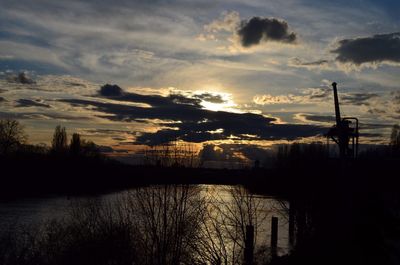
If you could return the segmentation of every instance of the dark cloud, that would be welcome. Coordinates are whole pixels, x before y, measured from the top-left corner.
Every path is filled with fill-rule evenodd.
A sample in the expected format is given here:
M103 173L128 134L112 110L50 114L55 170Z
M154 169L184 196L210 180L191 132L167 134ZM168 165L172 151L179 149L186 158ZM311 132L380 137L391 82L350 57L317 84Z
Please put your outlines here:
M334 123L336 121L334 116L329 116L317 115L307 114L303 114L302 117L303 117L308 121L318 122L329 123Z
M123 90L117 85L104 84L100 89L99 94L103 96L109 97L114 96L120 96L123 94Z
M301 65L306 66L316 66L325 64L329 62L328 60L322 60L324 59L310 62L302 62Z
M185 96L181 94L172 94L167 97L167 98L171 100L173 103L178 104L185 104L194 106L199 107L200 107L200 102L202 101L198 98L190 98Z
M391 128L394 125L390 124L384 124L370 123L366 123L360 122L359 125L362 137L376 137L381 136L381 133L375 133L367 132L365 131L373 130L373 131ZM335 122L335 117L333 116L313 115L314 114L303 114L302 117L303 117L308 121L319 122L326 123L330 123L333 125Z
M352 105L358 105L356 106L363 105L370 105L370 103L368 102L370 99L379 97L379 95L374 93L353 93L351 94L345 94L340 97L342 103Z
M46 113L46 114L38 112L12 112L14 113L0 111L0 119L26 119L43 120L41 119L48 120L89 120L89 118L87 117L79 117L60 114L54 113Z
M240 38L242 46L247 47L258 44L262 41L272 41L288 43L294 43L297 38L296 34L293 32L289 32L287 22L273 18L268 18L254 17L247 21L242 21L242 22L237 32Z
M51 106L38 100L23 99L19 99L16 101L17 103L16 107L38 107L51 108Z
M225 101L221 95L216 95L209 93L204 93L200 94L194 95L194 97L202 100L205 101L218 104L226 102Z
M108 129L100 129L97 128L93 129L89 129L85 130L89 135L94 134L110 134L117 133L115 134L128 133L132 133L132 132L124 130ZM83 135L85 135L84 133Z
M200 107L201 100L198 98L190 98L185 96L181 94L172 94L166 97L158 95L145 95L134 93L128 93L123 91L123 89L116 85L111 85L107 84L102 86L99 92L99 95L116 100L130 102L141 103L148 104L155 107L163 107L167 108L172 106L181 104L188 105L192 105L198 107Z
M169 96L165 97L157 95L143 95L125 92L120 96L112 98L124 101L137 102L149 104L152 107L140 107L122 104L106 103L89 100L73 99L61 99L62 102L70 103L71 105L93 107L98 111L108 114L100 117L116 121L133 121L142 122L147 119L155 119L173 121L173 123L160 123L161 126L168 127L153 133L144 133L136 137L136 143L152 145L164 143L174 140L182 140L190 142L202 142L210 140L219 140L228 139L234 137L251 140L257 139L268 140L286 139L291 140L301 137L305 137L314 136L320 134L325 130L319 126L287 124L274 124L275 118L266 117L262 115L250 113L235 113L220 111L212 111L203 109L199 104L200 99L189 98L179 94Z
M13 82L23 84L35 84L36 82L28 76L25 72L22 72L17 75L10 76L6 79L10 82Z
M75 87L86 87L86 85L81 83L76 82L64 81L65 85Z
M385 129L392 128L393 125L391 124L382 124L366 123L361 123L360 125L361 129L366 130Z
M1 97L0 98L0 102L2 102L6 101L5 98Z
M362 132L361 130L360 135L360 137L375 138L379 138L385 135L381 133L372 133Z
M330 52L338 54L336 60L343 63L352 63L358 65L365 63L378 63L386 61L400 63L400 31L395 33L375 35L371 37L358 38L352 39L344 39L338 42L338 48Z

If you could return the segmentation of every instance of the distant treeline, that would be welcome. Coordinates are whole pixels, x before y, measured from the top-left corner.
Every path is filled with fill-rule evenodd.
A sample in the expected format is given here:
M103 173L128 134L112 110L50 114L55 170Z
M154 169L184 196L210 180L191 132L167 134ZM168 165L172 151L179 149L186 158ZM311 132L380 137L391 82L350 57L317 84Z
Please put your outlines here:
M74 133L69 143L68 142L66 127L57 126L54 132L51 147L49 147L43 144L36 145L28 144L27 141L28 137L24 130L24 127L16 120L11 120L8 119L4 120L0 120L0 156L6 156L27 155L31 154L42 155L47 154L57 156L64 155L94 157L100 158L102 156L97 145L91 141L81 140L79 133Z
M2 173L0 179L0 195L13 195L17 196L35 194L40 194L44 192L82 192L95 191L123 187L125 183L127 167L113 160L109 159L101 153L98 146L91 141L81 139L80 135L76 133L73 134L69 143L65 127L57 126L54 132L51 146L41 145L33 145L27 143L27 136L22 125L17 120L0 120L0 163Z
M362 152L357 160L340 161L330 156L326 145L319 143L304 144L296 143L279 146L275 157L267 159L273 159L274 167L269 169L262 168L262 163L254 160L254 166L241 169L230 170L224 169L205 169L191 146L168 145L150 148L144 153L144 161L142 165L135 166L123 164L101 153L100 147L91 141L81 139L80 135L75 133L68 139L66 127L56 126L50 146L28 144L26 134L22 125L17 120L0 120L0 164L1 168L0 181L0 194L9 194L18 196L22 194L50 192L74 192L103 191L107 189L116 189L127 188L133 185L140 185L170 183L193 183L246 184L262 191L266 189L270 192L292 192L287 186L288 182L293 187L298 186L309 186L306 180L317 183L322 178L318 177L325 174L336 175L341 174L340 170L344 168L356 175L377 174L398 168L396 163L400 157L400 126L394 125L388 145L371 148Z

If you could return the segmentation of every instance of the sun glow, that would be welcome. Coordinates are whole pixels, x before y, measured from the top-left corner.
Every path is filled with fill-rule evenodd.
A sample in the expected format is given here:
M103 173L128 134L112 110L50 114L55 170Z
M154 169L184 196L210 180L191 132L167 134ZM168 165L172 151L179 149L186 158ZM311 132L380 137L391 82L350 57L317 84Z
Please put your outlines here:
M243 112L239 110L237 104L233 101L232 96L233 95L229 93L219 92L213 92L197 91L196 90L195 95L202 95L202 99L200 103L200 104L204 109L214 111L223 111L240 113ZM203 95L207 95L206 97Z

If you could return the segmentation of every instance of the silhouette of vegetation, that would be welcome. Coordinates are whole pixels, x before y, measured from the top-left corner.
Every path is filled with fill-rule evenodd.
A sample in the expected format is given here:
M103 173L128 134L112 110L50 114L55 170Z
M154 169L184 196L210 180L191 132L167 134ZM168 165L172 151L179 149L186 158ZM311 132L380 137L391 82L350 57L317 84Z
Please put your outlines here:
M74 133L72 136L72 138L70 144L70 151L72 155L76 156L80 155L82 151L81 148L81 142L80 135L78 133Z
M244 264L245 243L249 235L246 234L246 227L251 225L254 229L254 239L252 243L255 247L255 257L254 264L263 264L269 260L269 253L267 245L266 224L267 217L271 215L271 210L266 203L265 199L261 199L243 187L242 186L225 188L222 193L209 192L209 196L208 200L209 204L203 223L202 228L197 235L197 241L202 243L197 250L202 257L206 257L201 261L205 264Z
M306 168L316 164L319 163L319 164L324 163L328 160L329 156L326 146L320 143L314 143L306 144L295 143L288 145L282 145L278 147L276 158L276 168Z
M0 155L6 155L17 150L20 146L26 142L27 138L23 127L18 121L14 120L7 119L5 120L0 120Z
M93 198L82 200L73 200L64 217L47 221L36 227L27 227L14 225L0 235L0 262L5 265L28 264L68 264L140 264L147 265L178 264L243 264L243 242L245 225L252 223L260 232L265 224L264 220L268 213L265 208L265 202L241 188L226 190L226 195L232 196L233 204L229 204L219 194L209 197L203 197L198 186L178 185L174 186L164 185L133 189L104 201ZM260 257L258 264L265 264Z
M69 218L46 223L38 230L15 228L15 234L2 234L0 244L0 264L13 264L242 264L247 226L254 226L254 264L395 264L400 262L398 256L400 199L397 188L397 178L400 144L400 127L395 125L387 145L363 150L357 159L340 160L332 156L325 145L321 143L304 144L298 143L279 146L276 155L275 167L271 169L261 168L234 170L215 170L200 168L201 160L193 147L174 143L144 149L145 165L133 166L123 165L102 155L95 143L82 139L78 133L73 134L69 143L66 128L56 126L51 147L27 144L23 127L16 121L5 120L0 123L0 160L3 172L14 172L11 178L9 174L2 174L0 190L2 196L22 196L52 192L63 194L101 192L137 187L111 205L99 205L93 202L76 206ZM269 211L259 202L256 194L276 195L288 201L286 213L294 234L292 250L288 255L273 257L265 241L266 236L260 238L263 223ZM148 184L188 184L192 183L243 184L245 188L239 187L229 190L231 198L227 202L222 194L215 194L205 200L196 186L178 185L167 185L145 188Z
M56 154L65 154L67 150L68 146L67 141L67 135L65 127L61 127L59 124L55 129L53 136L52 143L52 152Z
M144 160L144 165L149 165L161 167L184 167L193 168L199 166L199 161L197 155L197 153L194 148L193 145L174 142L173 143L157 145L149 147L143 150Z
M399 157L400 155L400 126L396 124L396 125L393 126L391 135L390 140L390 148L393 156Z

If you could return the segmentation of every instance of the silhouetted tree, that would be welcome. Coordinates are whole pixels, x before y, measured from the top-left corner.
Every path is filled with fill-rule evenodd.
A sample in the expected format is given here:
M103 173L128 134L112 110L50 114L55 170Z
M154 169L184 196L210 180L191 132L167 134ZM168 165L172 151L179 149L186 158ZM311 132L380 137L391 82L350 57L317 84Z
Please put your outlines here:
M67 144L67 135L65 127L61 127L59 124L55 129L55 131L53 135L52 146L52 151L56 153L62 153L66 151L68 147Z
M327 160L328 156L328 151L326 147L322 144L318 142L308 144L296 143L296 142L291 144L279 146L277 153L276 160L276 165L283 168L288 167L296 168L301 167L307 167L311 165L322 165L321 163Z
M93 157L97 157L100 156L100 151L98 145L97 145L92 141L83 141L81 142L82 146L82 152L83 152L85 156Z
M80 154L81 154L82 145L81 142L80 135L78 133L74 133L72 136L72 138L70 144L70 151L72 155L76 156Z
M148 165L166 166L179 167L197 167L199 163L197 156L197 152L192 144L185 144L174 142L172 143L164 144L152 146L147 148L143 150L144 158L144 163Z
M6 154L10 152L11 151L15 151L16 148L22 144L26 142L27 137L24 132L23 126L17 121L15 120L6 119L4 120L0 120L0 154Z
M393 126L390 140L390 144L392 155L397 156L399 156L400 154L400 126L396 124L396 125Z

